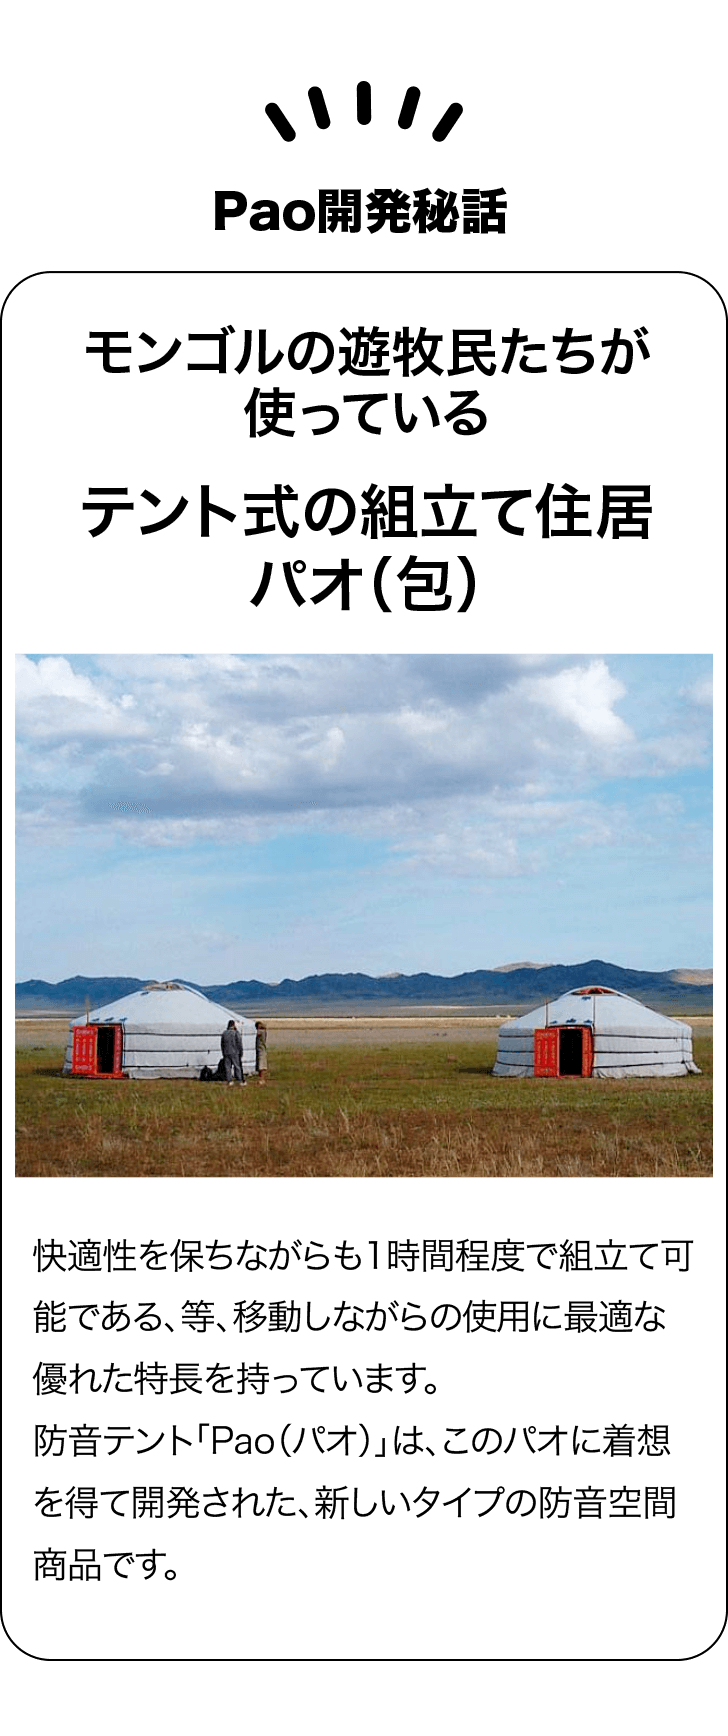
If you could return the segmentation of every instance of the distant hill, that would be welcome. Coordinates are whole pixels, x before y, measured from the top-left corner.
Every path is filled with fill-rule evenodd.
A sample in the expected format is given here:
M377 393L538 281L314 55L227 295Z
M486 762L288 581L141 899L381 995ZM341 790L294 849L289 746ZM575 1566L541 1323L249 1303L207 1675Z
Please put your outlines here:
M543 961L539 962L531 961L518 961L495 967L491 967L498 973L508 973L519 970L535 970L548 968L547 964Z
M504 1011L531 1006L554 999L571 987L595 984L618 990L665 1011L712 1012L712 971L680 969L659 973L626 969L600 959L575 964L517 965L469 972L450 977L423 973L374 977L361 973L330 973L270 984L254 979L209 985L191 984L212 998L232 1007L271 1013L341 1009L437 1007L491 1008ZM55 984L36 979L16 984L16 1012L21 1015L42 1012L83 1013L85 1007L99 1007L143 987L150 978L76 976Z
M101 977L95 978L76 976L54 984L38 979L16 984L16 1011L45 1010L57 1006L63 1010L84 1011L86 999L92 1007L99 1006L133 992L145 984L139 979L130 977Z

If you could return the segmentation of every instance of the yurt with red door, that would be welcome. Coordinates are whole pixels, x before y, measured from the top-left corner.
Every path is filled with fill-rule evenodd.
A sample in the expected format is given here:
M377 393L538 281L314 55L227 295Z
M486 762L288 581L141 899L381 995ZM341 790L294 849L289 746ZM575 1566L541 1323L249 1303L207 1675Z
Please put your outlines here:
M574 1077L615 1078L670 1076L699 1072L692 1055L692 1031L689 1024L662 1015L623 993L596 985L577 988L522 1016L507 1021L500 1027L494 1075L501 1077Z
M245 1074L255 1072L255 1022L211 1001L201 991L180 982L156 982L71 1021L63 1074L75 1076L112 1079L198 1078L204 1066L215 1071L221 1058L220 1037L232 1018L240 1031L243 1043L243 1067Z

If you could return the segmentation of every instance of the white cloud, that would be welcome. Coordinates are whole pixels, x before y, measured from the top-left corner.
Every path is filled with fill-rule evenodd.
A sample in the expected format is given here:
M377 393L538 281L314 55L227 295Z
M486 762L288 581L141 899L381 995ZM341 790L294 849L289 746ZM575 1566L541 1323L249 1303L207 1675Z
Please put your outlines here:
M112 710L114 706L100 692L98 688L88 676L76 673L67 659L61 656L48 656L35 661L25 656L19 656L16 660L16 691L19 706L35 706L53 698L69 699L76 703L107 711Z
M685 698L694 705L700 708L711 708L713 703L713 678L711 672L697 679L683 691Z
M442 878L471 879L486 881L514 878L537 871L536 858L523 851L511 824L495 822L479 828L455 823L448 831L420 837L413 836L396 846L395 854L402 857L397 867L407 872L422 869Z
M239 976L273 977L331 968L455 970L510 957L621 957L627 943L668 965L675 933L681 958L704 957L703 919L709 836L705 659L580 657L398 656L226 656L217 657L140 656L26 659L20 664L18 738L20 936L25 952L20 975L63 975L105 969L223 981Z
M68 658L61 656L46 656L37 660L19 655L16 659L16 709L19 734L67 745L69 740L78 737L107 737L121 731L126 737L143 727L132 713L136 712L136 699L127 691L117 697L108 690L108 684L74 668Z
M607 664L603 659L597 659L584 666L564 669L555 674L537 677L523 684L532 702L554 712L575 725L581 734L604 746L620 746L632 740L633 732L615 709L618 702L625 697L626 690L623 683L611 674Z
M393 656L224 657L21 658L19 673L19 768L22 822L31 826L42 812L45 835L80 828L158 848L210 840L233 843L293 830L334 830L400 840L408 860L439 864L455 874L511 875L531 872L535 839L572 824L589 843L612 837L588 804L589 787L613 775L654 776L701 761L704 743L690 732L649 737L648 718L634 731L619 712L627 690L603 658L568 658Z

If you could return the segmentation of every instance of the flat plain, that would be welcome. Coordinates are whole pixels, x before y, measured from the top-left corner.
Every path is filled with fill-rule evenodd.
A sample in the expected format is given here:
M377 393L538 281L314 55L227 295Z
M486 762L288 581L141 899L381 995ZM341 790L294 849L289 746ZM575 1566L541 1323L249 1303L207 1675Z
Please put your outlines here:
M269 1020L270 1083L262 1090L253 1079L243 1089L192 1081L113 1081L61 1078L67 1019L37 1017L17 1020L17 1174L24 1176L351 1176L709 1176L712 1172L712 1020L692 1018L695 1058L701 1074L671 1079L585 1080L496 1079L492 1075L499 1019L461 1013L424 1016Z

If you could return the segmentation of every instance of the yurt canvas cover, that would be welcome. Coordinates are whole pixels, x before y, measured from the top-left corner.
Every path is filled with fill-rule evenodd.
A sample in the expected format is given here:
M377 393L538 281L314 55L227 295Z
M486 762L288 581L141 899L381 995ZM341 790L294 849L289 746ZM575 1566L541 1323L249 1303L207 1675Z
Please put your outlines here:
M621 1078L676 1075L699 1072L692 1058L692 1032L689 1024L663 1016L625 994L598 986L575 989L523 1016L506 1022L499 1030L495 1076L508 1076Z
M151 985L71 1021L63 1073L98 1077L127 1077L138 1079L198 1077L204 1065L216 1069L221 1057L220 1038L230 1019L234 1020L243 1038L243 1065L245 1073L255 1072L255 1023L208 999L200 990L176 982Z

